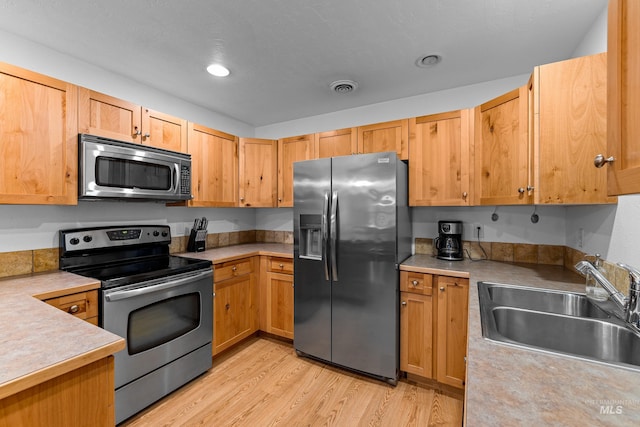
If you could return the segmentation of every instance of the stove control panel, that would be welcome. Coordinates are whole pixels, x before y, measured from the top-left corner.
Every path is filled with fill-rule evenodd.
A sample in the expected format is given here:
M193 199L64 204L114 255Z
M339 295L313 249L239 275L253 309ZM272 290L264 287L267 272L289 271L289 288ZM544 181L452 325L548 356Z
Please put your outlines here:
M60 247L64 252L71 251L80 251L132 245L149 244L170 244L171 238L170 227L165 225L133 225L135 226L117 227L103 227L79 229L65 230L60 230Z

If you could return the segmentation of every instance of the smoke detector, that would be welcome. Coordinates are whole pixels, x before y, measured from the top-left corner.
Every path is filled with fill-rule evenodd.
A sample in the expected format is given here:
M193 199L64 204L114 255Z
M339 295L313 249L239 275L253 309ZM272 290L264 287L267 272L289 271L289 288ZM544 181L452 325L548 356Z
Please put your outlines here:
M435 54L431 54L423 56L422 56L418 58L415 62L415 66L422 68L428 68L434 66L439 63L442 59L441 55Z
M331 90L336 93L343 94L354 92L358 87L358 83L354 81L350 80L336 80L330 84Z

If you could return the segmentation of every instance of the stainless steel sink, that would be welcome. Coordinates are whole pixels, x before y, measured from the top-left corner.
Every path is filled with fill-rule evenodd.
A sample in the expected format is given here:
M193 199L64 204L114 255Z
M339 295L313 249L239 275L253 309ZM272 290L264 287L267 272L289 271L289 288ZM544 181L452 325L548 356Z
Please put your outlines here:
M640 335L628 328L624 322L615 316L611 316L603 309L589 300L582 294L483 282L479 282L478 286L483 336L487 339L520 347L556 353L636 370L640 369Z
M594 304L583 294L565 292L525 287L517 287L506 285L487 283L485 288L491 301L495 304L501 306L506 306L580 317L599 318L609 318L609 314Z

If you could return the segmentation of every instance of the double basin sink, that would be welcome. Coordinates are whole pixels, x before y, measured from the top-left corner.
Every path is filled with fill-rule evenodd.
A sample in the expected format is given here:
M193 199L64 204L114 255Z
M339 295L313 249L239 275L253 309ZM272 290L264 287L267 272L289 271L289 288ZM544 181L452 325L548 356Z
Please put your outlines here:
M488 339L516 346L566 355L631 369L640 370L640 336L627 327L624 322L610 312L614 304L608 301L602 304L593 302L583 294L486 282L478 282L479 298L483 336Z

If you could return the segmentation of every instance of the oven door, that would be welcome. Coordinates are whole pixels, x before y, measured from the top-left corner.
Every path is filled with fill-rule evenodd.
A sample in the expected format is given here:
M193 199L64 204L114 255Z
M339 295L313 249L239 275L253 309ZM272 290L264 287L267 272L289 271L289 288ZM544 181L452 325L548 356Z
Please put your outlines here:
M126 348L115 354L115 385L116 389L211 342L213 333L213 273L210 269L176 275L150 281L102 291L102 322L103 328L126 339Z

